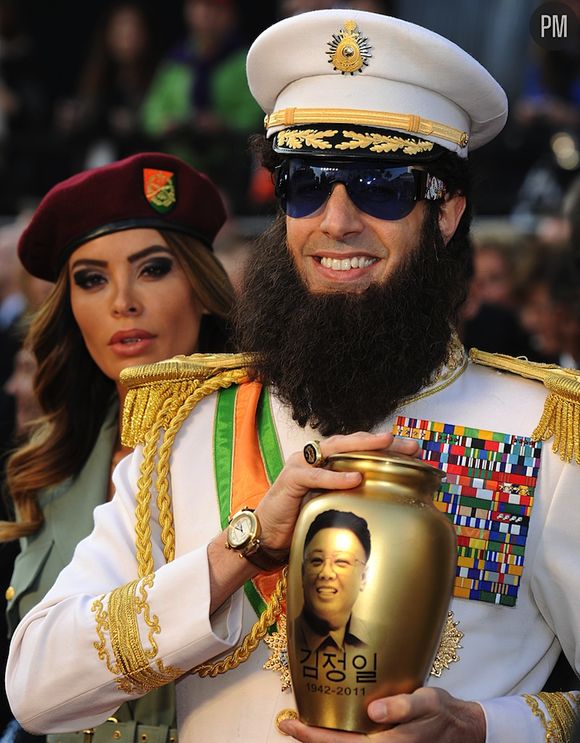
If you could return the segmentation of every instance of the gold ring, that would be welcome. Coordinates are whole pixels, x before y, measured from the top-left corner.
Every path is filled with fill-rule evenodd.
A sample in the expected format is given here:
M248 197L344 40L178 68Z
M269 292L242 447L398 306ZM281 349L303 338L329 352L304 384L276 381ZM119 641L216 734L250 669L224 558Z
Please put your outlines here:
M319 467L324 460L320 446L320 440L314 440L306 443L303 449L303 454L306 462L314 467Z

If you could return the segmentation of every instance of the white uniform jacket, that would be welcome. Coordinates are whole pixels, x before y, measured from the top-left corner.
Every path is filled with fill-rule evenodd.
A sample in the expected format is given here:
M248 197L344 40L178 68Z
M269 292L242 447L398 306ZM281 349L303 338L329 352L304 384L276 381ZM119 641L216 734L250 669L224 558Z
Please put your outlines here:
M156 572L152 583L135 587L135 494L142 454L140 448L120 463L115 474L116 495L111 502L96 509L94 532L78 546L73 559L44 600L25 616L14 635L7 670L7 691L17 719L31 732L79 731L103 721L123 702L143 693L143 688L123 677L123 669L115 668L106 616L109 592L128 583L143 601L137 617L142 646L150 649L151 685L164 674L184 672L235 647L257 618L241 589L214 616L209 616L210 595L206 547L221 529L214 477L212 443L216 395L204 399L186 420L175 441L171 462L171 480L176 538L176 560L165 564L158 526L152 526ZM562 648L578 673L580 668L580 468L553 454L550 441L544 443L525 553L525 563L515 607L467 599L453 599L451 608L463 634L458 660L431 682L460 698L481 701L487 717L487 743L543 743L547 732L520 694L540 692ZM283 743L275 724L276 715L284 708L296 708L291 691L282 692L277 673L262 668L270 652L263 642L249 660L236 669L210 679L185 674L177 683L180 742L226 743ZM543 384L469 363L467 370L446 388L407 405L396 414L529 437L541 416L547 393ZM272 398L273 415L284 458L301 449L314 431L297 427L286 408ZM396 416L383 424L390 431Z

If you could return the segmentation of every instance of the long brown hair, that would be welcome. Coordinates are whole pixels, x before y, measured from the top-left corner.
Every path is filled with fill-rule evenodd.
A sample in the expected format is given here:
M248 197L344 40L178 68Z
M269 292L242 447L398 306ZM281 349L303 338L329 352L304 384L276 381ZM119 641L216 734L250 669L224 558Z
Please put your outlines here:
M7 486L16 510L18 522L0 522L0 541L8 541L36 533L44 521L38 502L39 491L79 474L94 446L106 415L116 396L115 382L104 375L88 352L71 310L68 272L65 267L60 273L53 291L34 316L24 343L35 356L38 366L34 382L34 388L44 414L36 423L29 439L12 453L7 462ZM203 317L207 324L198 350L217 352L224 350L228 324L234 301L234 290L224 268L214 255L196 239L180 233L162 230L161 233L187 275L195 294L210 315Z

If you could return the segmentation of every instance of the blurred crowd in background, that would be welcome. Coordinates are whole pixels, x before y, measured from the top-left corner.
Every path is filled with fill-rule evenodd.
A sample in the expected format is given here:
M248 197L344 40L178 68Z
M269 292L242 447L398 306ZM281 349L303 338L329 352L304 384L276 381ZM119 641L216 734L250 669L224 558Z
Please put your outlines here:
M0 455L4 455L38 413L32 388L34 360L20 344L24 322L46 295L49 285L26 275L15 256L18 238L43 194L57 182L77 172L147 149L175 153L211 176L223 191L231 217L217 241L217 250L236 287L249 243L275 212L271 178L252 160L247 145L248 134L262 131L263 114L249 93L245 77L245 52L255 36L275 20L308 10L326 7L353 7L390 14L431 28L458 43L486 66L505 88L510 102L510 121L501 136L472 157L476 171L473 281L460 324L465 345L580 369L580 47L552 52L533 43L528 24L537 0L353 0L349 2L218 0L98 0L68 1L0 0ZM15 545L0 547L2 594L10 576ZM580 0L567 0L567 4L580 16ZM8 718L8 709L1 709L0 728Z
M256 168L247 151L247 134L261 130L263 115L248 91L245 78L245 54L252 39L275 20L314 8L344 6L384 12L428 27L457 42L490 70L507 92L511 106L510 120L503 134L474 159L482 179L477 197L478 214L509 217L520 229L533 230L537 217L559 215L562 198L579 170L580 49L553 51L539 47L532 39L528 22L539 0L440 0L434 3L421 0L273 0L257 3L247 0L171 0L163 4L148 0L56 0L50 5L39 0L0 0L0 218L7 219L31 208L54 183L82 169L109 162L144 149L157 149L177 154L211 175L227 195L234 215L268 215L272 200L271 185ZM579 0L566 0L571 7L579 7Z

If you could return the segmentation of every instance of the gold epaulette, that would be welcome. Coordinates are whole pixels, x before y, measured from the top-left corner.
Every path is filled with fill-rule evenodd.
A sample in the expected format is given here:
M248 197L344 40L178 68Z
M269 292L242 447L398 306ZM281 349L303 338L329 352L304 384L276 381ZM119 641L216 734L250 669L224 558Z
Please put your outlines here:
M156 424L166 427L188 400L188 411L204 397L217 390L246 380L254 357L250 354L195 354L187 356L181 355L155 363L126 368L121 372L120 381L127 390L122 417L122 441L125 446L133 447L144 442L147 432Z
M563 460L570 462L574 458L580 465L580 371L561 367L555 364L542 363L495 353L489 353L473 348L469 351L470 360L499 370L511 372L530 379L541 381L549 392L541 418L532 435L533 440L547 440L554 436L553 450Z

